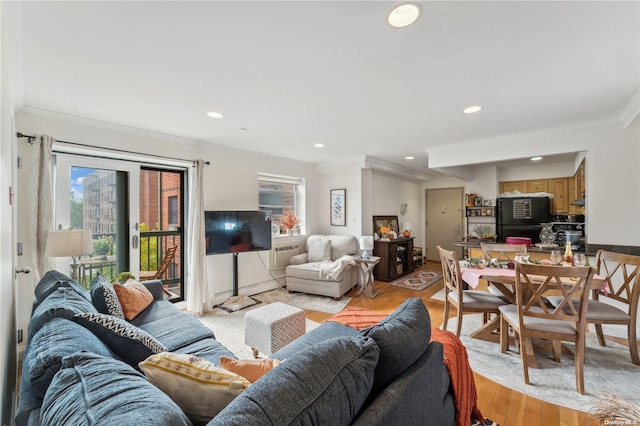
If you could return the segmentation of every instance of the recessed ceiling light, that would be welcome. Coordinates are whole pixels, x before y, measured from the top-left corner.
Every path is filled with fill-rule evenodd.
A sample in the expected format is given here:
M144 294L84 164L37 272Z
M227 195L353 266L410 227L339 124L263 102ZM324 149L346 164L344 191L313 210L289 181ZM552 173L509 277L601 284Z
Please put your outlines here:
M472 114L480 111L483 108L480 106L472 106L464 109L463 112L467 114Z
M314 147L319 148L323 148L324 146L325 145L321 143L317 143L313 145Z
M412 156L408 156L404 158L407 160L412 160L416 157Z
M536 156L538 157L533 157L532 156L531 161L538 161L543 159L543 157L542 156Z
M421 14L422 10L420 5L416 3L403 3L393 8L389 13L387 17L387 20L390 25L395 28L403 28L408 26L415 22L419 18Z
M213 112L208 112L206 115L212 118L223 118L223 114L222 113L211 111Z

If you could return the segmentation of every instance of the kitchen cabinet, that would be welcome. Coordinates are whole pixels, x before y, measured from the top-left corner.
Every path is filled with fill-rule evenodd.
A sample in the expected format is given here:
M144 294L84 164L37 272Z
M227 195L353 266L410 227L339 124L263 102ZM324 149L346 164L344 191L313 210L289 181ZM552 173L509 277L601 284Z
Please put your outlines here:
M586 190L585 185L585 161L583 160L580 165L578 169L573 177L571 183L572 188L570 188L571 199L569 202L569 213L582 214L585 212L582 206L576 206L572 204L575 200L584 199Z
M584 214L583 208L579 206L573 206L572 203L576 200L584 198L586 189L585 180L585 161L583 160L573 177L568 177L514 181L507 181L499 182L499 189L500 193L517 191L524 193L547 192L554 195L551 206L552 213L557 214L565 214L569 213Z
M413 237L408 238L400 238L393 240L382 240L374 241L374 248L373 255L379 257L380 261L375 267L373 272L375 279L388 282L410 273L414 271L413 253L414 249Z
M570 200L569 183L572 178L557 178L555 179L549 179L549 193L554 194L554 198L551 200L552 212L556 214L564 214L569 213Z
M548 179L537 179L535 180L529 180L525 181L525 192L530 193L549 192Z
M522 193L526 192L525 189L525 182L523 181L509 181L505 182L501 182L499 183L499 187L500 193L513 192L518 192Z

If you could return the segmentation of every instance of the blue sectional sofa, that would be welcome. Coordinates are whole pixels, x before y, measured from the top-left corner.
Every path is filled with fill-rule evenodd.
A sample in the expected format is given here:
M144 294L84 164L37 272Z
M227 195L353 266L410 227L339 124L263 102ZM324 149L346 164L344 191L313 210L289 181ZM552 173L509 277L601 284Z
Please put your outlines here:
M144 283L154 297L152 304L130 321L103 313L111 302L93 287L91 293L63 274L51 270L42 279L36 288L26 353L23 361L18 408L15 421L17 425L106 424L163 425L189 425L194 424L170 397L149 382L136 365L153 353L165 351L196 355L220 366L220 356L237 358L215 339L214 334L199 321L163 299L161 283L155 280ZM448 375L442 359L442 346L436 342L429 343L431 326L428 312L420 299L409 299L379 324L360 331L330 321L308 333L272 356L285 361L251 385L210 421L208 425L313 425L320 424L391 425L414 424L441 426L454 424L455 410Z

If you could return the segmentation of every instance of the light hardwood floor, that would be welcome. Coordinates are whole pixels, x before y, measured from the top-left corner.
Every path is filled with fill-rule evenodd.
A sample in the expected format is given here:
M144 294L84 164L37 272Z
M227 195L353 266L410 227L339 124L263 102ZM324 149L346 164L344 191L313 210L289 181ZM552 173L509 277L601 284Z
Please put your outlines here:
M478 397L478 407L484 416L503 426L547 426L551 425L566 426L578 425L583 426L600 426L601 422L593 420L586 413L547 403L498 384L478 374L474 373ZM390 313L409 297L421 297L430 312L432 327L440 327L443 319L443 302L429 298L442 288L442 282L431 286L423 291L418 292L393 286L381 281L376 281L375 285L379 292L378 296L373 300L362 294L356 298L354 289L345 295L352 298L348 305L366 308L381 312ZM322 322L332 315L315 311L306 311L307 317L317 322ZM440 263L427 261L423 269L440 270ZM450 316L455 316L455 307Z

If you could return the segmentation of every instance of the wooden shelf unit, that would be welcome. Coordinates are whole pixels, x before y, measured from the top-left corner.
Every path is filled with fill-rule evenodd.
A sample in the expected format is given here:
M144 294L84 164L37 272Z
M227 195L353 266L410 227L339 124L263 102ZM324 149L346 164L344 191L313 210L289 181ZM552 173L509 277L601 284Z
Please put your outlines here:
M380 261L374 269L374 275L375 279L388 282L410 273L414 271L413 252L414 245L412 236L408 238L400 238L393 240L379 240L374 242L374 256L380 257Z

